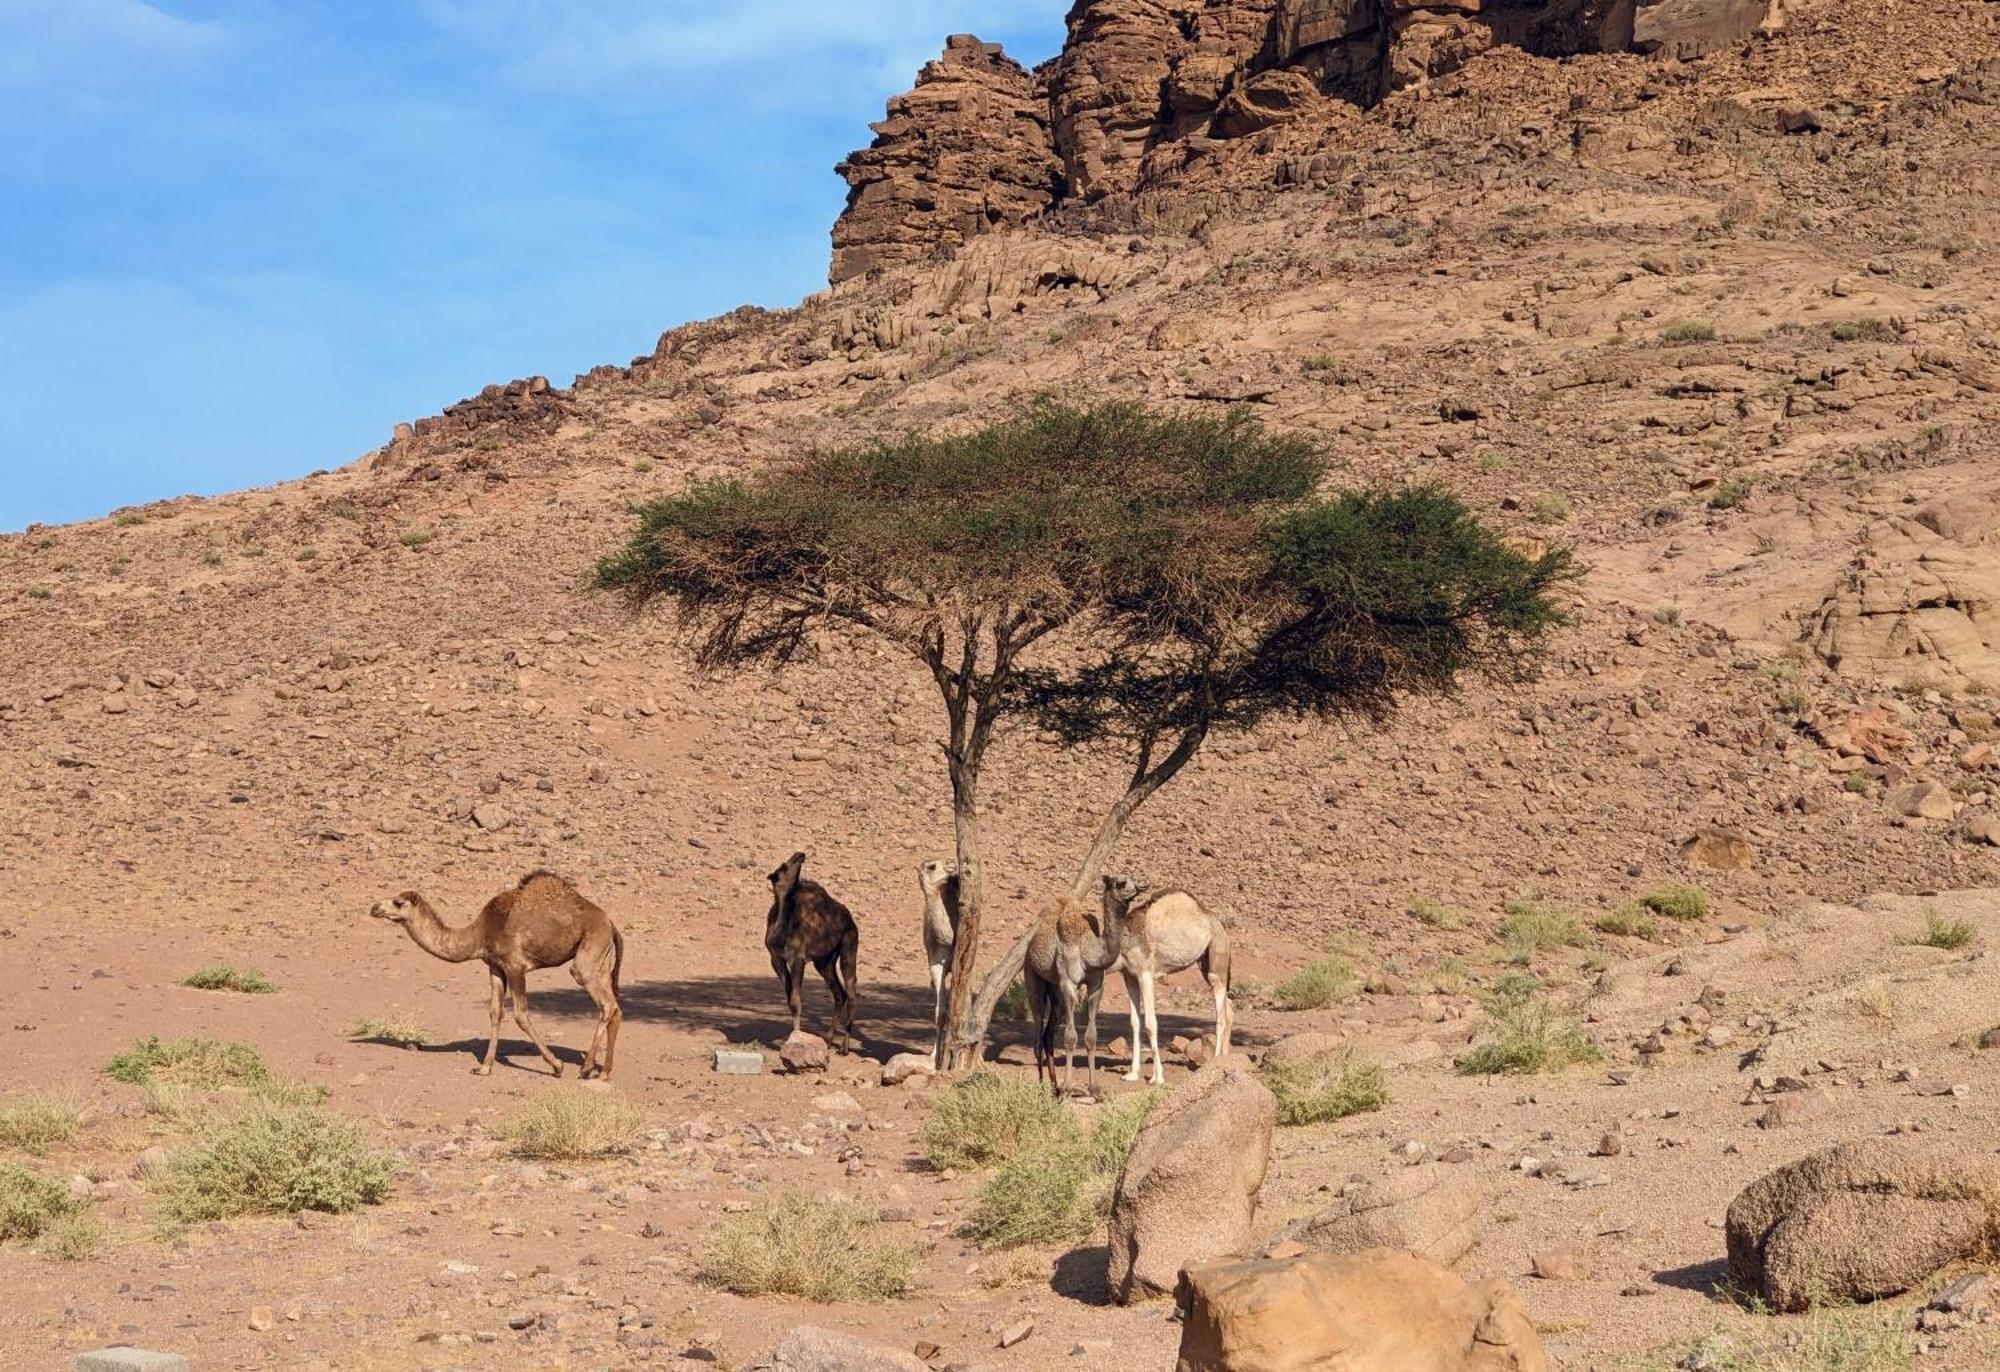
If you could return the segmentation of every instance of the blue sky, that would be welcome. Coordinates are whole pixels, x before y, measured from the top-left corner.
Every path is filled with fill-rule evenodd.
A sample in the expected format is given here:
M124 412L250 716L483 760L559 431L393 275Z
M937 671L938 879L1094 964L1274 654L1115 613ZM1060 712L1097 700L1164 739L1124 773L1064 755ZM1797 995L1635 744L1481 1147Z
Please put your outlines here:
M565 385L575 372L649 351L662 329L747 303L786 305L824 285L829 229L846 191L831 169L953 31L974 31L1032 63L1059 47L1065 0L0 0L0 371L11 392L0 408L0 530L92 516L129 503L273 482L344 463L385 441L394 422L433 412L491 382L540 372Z

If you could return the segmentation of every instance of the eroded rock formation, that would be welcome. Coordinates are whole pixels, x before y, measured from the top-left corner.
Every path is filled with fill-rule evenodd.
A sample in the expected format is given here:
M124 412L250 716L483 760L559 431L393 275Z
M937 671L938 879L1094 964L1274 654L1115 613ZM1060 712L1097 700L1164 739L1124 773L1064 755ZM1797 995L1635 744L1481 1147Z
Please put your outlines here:
M852 187L847 209L834 230L833 281L961 246L979 233L1034 217L1058 202L1125 194L1166 179L1199 148L1323 114L1334 101L1369 107L1394 92L1450 74L1498 44L1556 57L1591 51L1636 51L1690 59L1783 24L1785 0L1075 0L1062 53L1031 74L993 45L959 34L920 75L915 89L892 100L873 144L837 168Z
M1048 97L1028 72L999 49L967 34L950 37L941 57L925 67L914 90L892 100L872 146L853 155L837 169L851 187L847 208L834 229L833 280L839 281L885 266L921 258L941 246L956 247L987 229L1033 217L1051 205L1062 188L1061 166L1048 127Z

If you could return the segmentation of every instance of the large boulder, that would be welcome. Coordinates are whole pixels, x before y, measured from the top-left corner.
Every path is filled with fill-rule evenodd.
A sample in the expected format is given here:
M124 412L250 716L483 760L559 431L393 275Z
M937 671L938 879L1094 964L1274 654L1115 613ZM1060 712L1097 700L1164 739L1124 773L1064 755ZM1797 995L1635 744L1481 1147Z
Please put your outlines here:
M1948 1263L1988 1250L2000 1239L2000 1162L1908 1145L1897 1139L1876 1139L1836 1146L1776 1170L1746 1188L1728 1208L1726 1229L1730 1264L1735 1281L1779 1311L1800 1311L1817 1301L1865 1301L1897 1294L1918 1285Z
M1687 60L1733 45L1762 30L1768 31L1782 26L1783 8L1781 0L1638 0L1634 9L1632 48L1641 53L1663 52Z
M841 1333L808 1326L794 1329L778 1344L770 1363L773 1372L930 1372L926 1364L910 1354L868 1343Z
M1230 1262L1193 1268L1184 1274L1180 1295L1185 1318L1177 1372L1546 1372L1548 1365L1531 1323L1512 1288L1498 1280L1471 1286L1440 1265L1408 1253L1379 1249L1348 1255L1313 1253L1289 1259Z
M1334 1206L1294 1226L1286 1236L1314 1250L1335 1253L1353 1253L1375 1248L1404 1249L1449 1267L1463 1259L1479 1238L1479 1216L1490 1196L1487 1187L1465 1168L1431 1165L1406 1169L1384 1179L1373 1179L1348 1185Z
M1111 1213L1108 1288L1115 1301L1125 1303L1172 1294L1182 1268L1248 1249L1276 1126L1277 1105L1274 1096L1250 1071L1227 1061L1202 1070L1177 1089L1145 1121L1118 1184Z

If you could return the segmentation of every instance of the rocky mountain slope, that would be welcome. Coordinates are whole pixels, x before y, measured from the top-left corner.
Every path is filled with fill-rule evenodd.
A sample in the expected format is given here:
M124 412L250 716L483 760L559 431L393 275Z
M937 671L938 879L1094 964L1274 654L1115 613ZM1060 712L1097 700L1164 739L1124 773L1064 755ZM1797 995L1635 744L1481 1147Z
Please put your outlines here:
M929 684L858 642L779 679L697 679L662 622L583 589L591 565L624 535L627 505L707 474L753 470L805 445L976 420L1043 389L1189 406L1241 405L1327 443L1348 480L1443 480L1519 538L1575 543L1592 569L1541 682L1416 706L1382 733L1277 729L1204 758L1139 816L1122 861L1201 892L1238 924L1244 977L1265 982L1336 945L1393 993L1469 967L1469 989L1393 1014L1473 1016L1507 901L1558 902L1589 923L1670 878L1706 886L1727 930L1778 927L1811 902L2000 885L1994 708L2000 685L1996 191L2000 191L2000 14L1980 0L1621 4L1096 0L1076 5L1064 55L1031 73L975 39L956 37L842 170L856 191L835 236L834 286L790 311L746 311L672 330L631 365L489 388L336 472L214 500L177 500L0 541L0 857L16 899L0 925L102 945L162 929L222 944L347 936L370 900L416 883L459 910L535 864L571 873L626 921L642 979L717 976L758 997L765 870L797 848L863 917L864 986L920 984L914 865L950 841ZM1073 860L1107 792L1110 763L1021 738L1003 744L990 792L995 918L1010 932ZM46 1031L21 1036L29 1072L75 1067ZM1582 958L1645 959L1652 945L1607 933ZM1627 1347L1607 1321L1576 1347L1605 1358ZM1693 1218L1656 1236L1661 1259L1701 1236ZM1380 1149L1355 1133L1328 1142L1341 1165ZM1470 1089L1439 1098L1476 1115L1495 1101Z

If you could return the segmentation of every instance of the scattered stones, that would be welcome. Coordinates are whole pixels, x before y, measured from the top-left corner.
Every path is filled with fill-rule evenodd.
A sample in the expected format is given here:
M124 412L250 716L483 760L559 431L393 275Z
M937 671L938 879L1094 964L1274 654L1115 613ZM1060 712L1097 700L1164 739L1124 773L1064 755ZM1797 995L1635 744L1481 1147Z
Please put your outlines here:
M1275 1097L1251 1072L1229 1061L1203 1070L1173 1091L1144 1122L1117 1187L1110 1219L1108 1285L1114 1299L1125 1304L1171 1293L1181 1268L1248 1248L1278 1115Z

